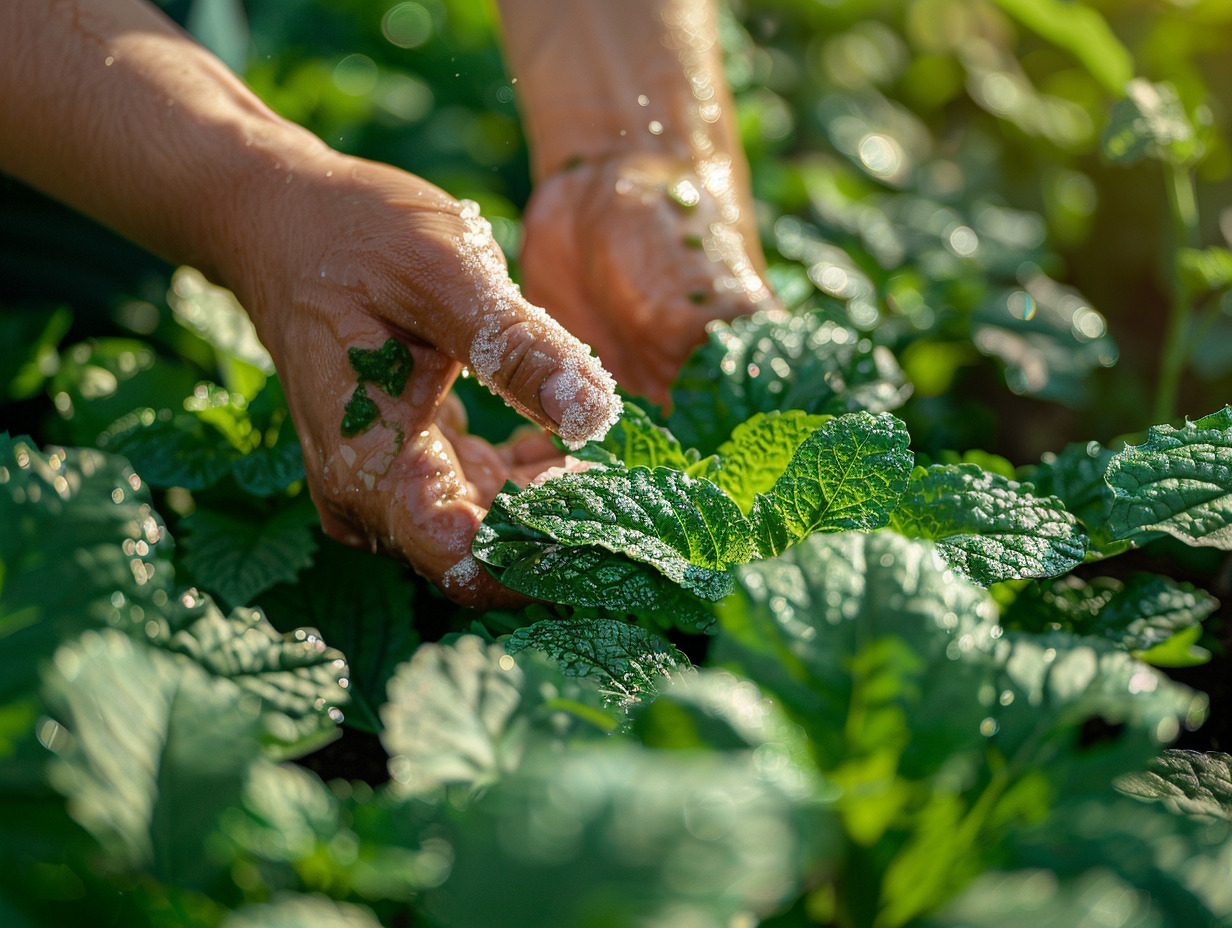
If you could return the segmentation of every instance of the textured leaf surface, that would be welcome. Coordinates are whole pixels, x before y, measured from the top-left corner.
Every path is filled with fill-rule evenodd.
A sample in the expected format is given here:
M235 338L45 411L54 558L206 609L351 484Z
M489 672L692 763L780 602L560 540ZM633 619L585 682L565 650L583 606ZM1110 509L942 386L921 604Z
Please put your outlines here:
M122 418L100 438L100 444L110 453L127 457L144 479L159 487L179 486L189 490L198 490L213 486L228 474L241 453L216 426L190 413L176 413L162 418L149 409Z
M892 513L889 526L905 536L935 541L944 557L965 575L985 586L1008 579L1058 576L1082 562L1086 549L1086 539L1077 521L1055 497L1038 498L1024 486L970 464L935 465L916 470L898 508Z
M1090 528L1104 524L1111 510L1112 492L1103 478L1114 453L1095 442L1068 444L1060 454L1045 454L1040 464L1031 470L1028 478L1040 495L1057 497L1068 511L1074 514Z
M311 529L317 518L315 510L305 498L267 518L256 512L242 517L211 510L201 510L184 519L179 532L185 552L184 563L201 587L218 595L229 604L247 604L258 594L280 583L294 580L299 572L310 565L317 545Z
M683 445L697 448L704 456L711 453L730 436L734 428L759 412L796 409L809 413L839 414L862 409L878 413L900 406L909 392L897 363L885 349L872 347L854 331L825 319L821 313L790 315L780 312L760 312L728 323L716 322L710 326L709 341L690 356L671 389L672 411L666 424Z
M1117 780L1117 787L1124 793L1142 799L1160 801L1173 812L1212 819L1232 820L1232 755L1218 752L1203 753L1186 750L1169 750L1152 760L1146 771L1127 775Z
M719 468L714 480L746 513L752 508L755 496L769 491L783 474L799 446L826 422L825 417L794 410L783 412L760 413L735 428L729 439L718 447Z
M811 533L855 530L870 531L884 526L907 484L914 456L907 449L909 438L904 424L885 412L876 416L863 412L833 418L799 445L786 469L766 494L756 496L749 519L754 525L756 547L763 557L773 556Z
M1153 532L1165 532L1190 545L1232 549L1232 408L1227 408L1177 429L1167 425L1152 426L1145 443L1119 451L1109 464L1106 477L1115 495L1109 524L1118 538L1139 538Z
M625 709L645 699L653 699L665 677L684 672L691 666L684 654L652 633L629 623L606 619L570 619L542 621L515 631L506 644L507 653L514 654L527 648L541 651L557 662L566 675L590 679L596 683L609 701Z

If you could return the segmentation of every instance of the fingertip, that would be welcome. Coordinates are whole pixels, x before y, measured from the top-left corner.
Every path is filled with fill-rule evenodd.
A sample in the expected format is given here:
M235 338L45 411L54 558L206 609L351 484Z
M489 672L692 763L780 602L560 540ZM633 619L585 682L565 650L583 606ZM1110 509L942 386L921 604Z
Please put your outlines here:
M615 391L615 380L591 354L569 353L562 360L560 365L545 381L539 392L539 401L544 412L555 424L555 431L570 449L577 449L589 441L602 439L622 413L623 403Z

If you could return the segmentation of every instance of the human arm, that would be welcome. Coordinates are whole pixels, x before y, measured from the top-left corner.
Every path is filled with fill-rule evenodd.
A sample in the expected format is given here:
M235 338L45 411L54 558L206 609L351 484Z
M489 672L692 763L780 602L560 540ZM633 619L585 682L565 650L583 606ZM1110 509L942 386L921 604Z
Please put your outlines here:
M574 333L591 344L624 387L659 401L690 350L703 340L706 322L778 305L765 283L747 166L735 128L735 108L724 76L714 0L569 0L499 0L511 70L517 80L537 188L525 215L526 233L521 265L527 295L543 304Z
M350 543L385 547L401 555L458 599L490 603L498 594L494 583L467 559L470 539L503 478L528 479L545 461L528 445L498 450L465 434L460 409L445 393L463 363L528 417L576 441L603 429L618 408L609 379L580 343L524 299L508 279L499 250L478 215L440 190L400 170L335 153L305 130L277 117L217 60L142 0L7 0L0 19L0 168L75 207L173 262L192 264L237 294L278 366L304 452L309 486L328 532ZM375 426L351 436L342 435L341 424L358 379L348 359L349 348L377 349L392 337L409 347L414 369L397 397L369 390L379 412Z

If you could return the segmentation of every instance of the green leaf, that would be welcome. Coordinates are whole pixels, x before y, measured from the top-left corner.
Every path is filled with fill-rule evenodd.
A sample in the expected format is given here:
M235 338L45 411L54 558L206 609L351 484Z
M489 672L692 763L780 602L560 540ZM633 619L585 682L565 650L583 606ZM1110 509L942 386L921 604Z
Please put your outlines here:
M16 400L28 399L36 395L43 386L48 376L60 363L56 348L71 326L73 314L66 306L55 309L31 310L0 314L0 397Z
M504 585L538 599L600 609L614 613L625 612L666 626L695 631L708 629L714 622L713 607L670 580L653 567L596 546L563 547L548 538L544 544L529 547L521 557L493 570L493 574ZM719 599L731 589L727 574L716 574L717 589L707 591ZM485 550L477 544L477 557L486 557Z
M666 677L688 671L691 666L684 654L652 633L625 622L596 618L541 621L515 631L505 645L509 655L527 649L539 650L558 662L564 675L588 679L596 683L609 703L627 709L644 700L653 700Z
M997 5L1051 43L1073 55L1102 86L1106 93L1121 94L1133 77L1135 68L1131 53L1121 41L1100 12L1083 3L1063 0L996 0Z
M259 497L267 497L283 491L306 476L301 445L290 420L281 423L272 444L264 442L254 450L235 460L232 469L232 474L238 486L244 491Z
M476 537L475 546L482 561L507 567L510 555L523 556L542 539L524 534L525 529L568 546L597 546L650 565L694 593L707 598L719 598L726 583L723 573L728 566L746 561L750 557L749 525L735 504L715 485L666 468L636 467L630 470L611 468L564 474L537 487L499 495ZM518 542L512 549L496 547L512 537Z
M1190 294L1215 293L1232 287L1232 251L1219 247L1208 247L1203 249L1189 248L1180 248L1177 253L1177 261L1178 269Z
M280 583L294 580L299 572L310 565L317 546L312 530L318 518L309 500L302 497L293 504L282 508L266 519L255 513L239 516L211 510L199 510L182 520L180 531L185 552L184 563L199 586L218 595L229 604L247 604L258 594Z
M712 453L741 424L759 412L796 409L809 413L839 414L861 409L879 413L900 406L909 392L896 361L885 348L873 347L853 330L827 320L821 312L798 315L764 311L726 323L711 323L708 342L689 357L671 389L672 412L666 424L683 445L697 448L703 456Z
M825 424L826 418L797 410L782 412L759 413L733 430L730 438L718 447L719 469L713 480L747 513L751 510L756 495L768 492L785 471L798 448L806 439Z
M349 903L339 902L322 895L298 895L284 894L267 903L248 905L232 913L222 924L221 928L380 928L380 923L368 909Z
M249 766L259 755L257 736L258 715L241 689L229 680L211 678L193 662L141 644L113 630L85 632L79 641L60 648L46 683L46 699L61 729L43 734L60 756L49 772L52 783L68 798L70 811L104 846L110 866L126 870L147 869L157 879L203 885L225 867L201 852L201 836L212 831L224 809L238 802Z
M622 464L626 467L643 466L653 468L661 466L686 471L696 462L688 457L678 442L668 430L658 425L640 408L634 404L625 401L621 418L616 422L601 441L588 443L580 449L569 453L580 459L610 465Z
M242 454L216 426L190 413L174 413L147 408L135 411L117 420L99 438L99 445L110 453L127 457L145 480L158 487L178 486L190 490L199 490L213 486L229 473Z
M409 659L420 639L415 628L417 586L404 566L390 559L353 549L325 538L313 560L313 568L260 594L255 601L277 628L314 627L323 639L347 656L350 702L346 709L347 725L374 733L380 730L379 707L384 703L387 683L399 663Z
M917 468L899 505L890 516L890 527L908 537L934 540L950 565L983 586L1006 580L1060 575L1083 561L1087 542L1077 521L1055 497L1038 498L1022 485L968 463Z
M1145 443L1128 447L1113 456L1105 476L1115 495L1109 525L1116 537L1140 540L1156 532L1165 532L1190 545L1232 550L1232 406L1176 429L1167 424L1150 427Z
M764 557L774 556L811 533L855 530L870 531L884 526L906 487L914 456L907 449L909 438L904 425L889 414L860 412L831 419L799 445L785 470L766 494L756 495L750 515L758 551Z
M1046 453L1039 465L1029 470L1027 477L1041 495L1058 497L1065 508L1079 518L1089 528L1103 524L1111 510L1112 493L1104 479L1107 468L1113 457L1113 452L1094 441L1085 443L1069 443L1060 454Z
M1201 753L1188 750L1167 750L1153 760L1145 771L1126 775L1118 779L1116 785L1121 792L1140 799L1162 802L1171 812L1205 819L1232 820L1232 755L1216 752Z
M1195 131L1173 86L1167 83L1152 83L1142 79L1134 79L1125 86L1126 97L1114 104L1101 137L1101 147L1104 154L1112 163L1130 165L1147 158L1181 164L1193 161L1201 149Z

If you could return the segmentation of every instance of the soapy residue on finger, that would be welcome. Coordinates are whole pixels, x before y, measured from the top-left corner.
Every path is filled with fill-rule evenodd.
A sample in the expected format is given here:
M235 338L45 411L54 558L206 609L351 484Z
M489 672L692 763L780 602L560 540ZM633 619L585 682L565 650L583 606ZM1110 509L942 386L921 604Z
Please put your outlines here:
M509 349L508 327L513 312L540 331L539 339L552 347L560 361L553 395L564 411L556 432L569 448L578 449L589 441L602 439L621 415L623 403L615 393L615 382L587 346L562 327L542 309L525 300L519 288L508 276L488 222L480 216L477 204L463 199L461 215L467 227L460 240L460 252L463 265L475 280L479 307L485 319L472 342L469 354L470 367L479 381L491 389L496 374Z

